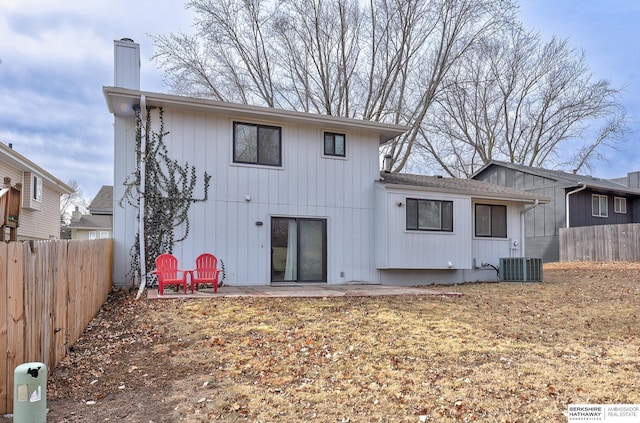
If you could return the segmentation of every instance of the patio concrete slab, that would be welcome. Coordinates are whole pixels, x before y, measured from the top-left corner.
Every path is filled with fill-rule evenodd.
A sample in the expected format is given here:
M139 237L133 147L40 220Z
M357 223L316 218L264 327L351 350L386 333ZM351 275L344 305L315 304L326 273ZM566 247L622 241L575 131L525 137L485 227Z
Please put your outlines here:
M172 288L165 288L164 295L160 296L155 288L147 290L147 298L152 299L190 299L224 297L342 297L346 296L351 297L364 296L415 295L458 296L463 295L453 291L449 291L419 287L402 287L379 285L336 285L290 286L223 286L218 288L217 294L214 293L212 288L206 288L196 291L192 294L189 290L187 294L177 292Z

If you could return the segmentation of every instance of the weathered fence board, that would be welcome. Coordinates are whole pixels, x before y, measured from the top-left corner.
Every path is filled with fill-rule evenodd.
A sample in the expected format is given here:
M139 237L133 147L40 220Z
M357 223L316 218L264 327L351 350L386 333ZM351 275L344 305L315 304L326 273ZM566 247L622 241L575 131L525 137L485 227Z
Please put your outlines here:
M7 292L7 278L0 276L0 354L5 354L8 350L8 300L7 295L2 295ZM8 390L14 388L9 386L4 382L8 380L8 357L4 360L0 356L0 412L6 409L6 399L8 396ZM3 242L0 245L0 275L6 275L7 262L8 258L7 248L7 244Z
M112 269L113 239L69 241L62 240L0 243L0 353L7 358L0 362L0 414L11 413L13 406L13 376L15 367L25 362L37 361L45 363L50 371L64 358L69 348L79 337L106 300L112 285Z
M579 261L597 261L602 262L625 261L640 261L640 223L633 224L603 225L560 229L560 262Z

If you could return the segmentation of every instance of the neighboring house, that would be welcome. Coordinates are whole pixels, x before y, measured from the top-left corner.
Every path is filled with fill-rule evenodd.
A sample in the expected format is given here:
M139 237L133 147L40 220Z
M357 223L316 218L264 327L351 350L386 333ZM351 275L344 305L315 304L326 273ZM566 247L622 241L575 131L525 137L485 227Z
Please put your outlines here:
M403 133L407 128L401 126L139 91L139 52L137 43L116 40L116 86L103 89L110 112L114 114L115 148L114 203L124 197L124 181L136 168L134 107L152 110L152 121L158 131L160 107L164 117L164 142L172 159L195 166L198 176L206 172L212 176L207 201L193 203L189 213L191 233L185 241L175 244L173 251L182 268L192 268L198 254L209 251L224 261L227 285L253 285L318 283L337 284L360 283L409 285L487 280L496 280L498 258L523 255L521 240L523 216L532 205L549 200L542 196L480 182L380 172L379 146ZM131 249L137 230L137 210L123 201L123 207L114 207L114 285L130 285L133 279L128 275ZM201 179L194 195L199 196L204 184Z
M615 180L600 179L589 176L538 168L498 161L491 161L472 176L473 179L544 195L553 199L551 203L538 207L525 217L525 241L527 256L542 257L545 262L559 261L559 229L565 227L577 227L597 225L633 223L640 223L640 189L638 189L638 172L630 173L628 177Z
M60 238L60 197L64 194L69 194L73 192L72 188L58 179L48 172L14 150L11 144L7 145L0 143L0 174L3 178L4 184L0 194L0 233L3 240L47 240Z
M112 238L113 216L113 187L104 185L100 190L90 204L88 208L89 214L83 215L76 209L72 214L72 218L69 227L71 230L71 239L95 239Z

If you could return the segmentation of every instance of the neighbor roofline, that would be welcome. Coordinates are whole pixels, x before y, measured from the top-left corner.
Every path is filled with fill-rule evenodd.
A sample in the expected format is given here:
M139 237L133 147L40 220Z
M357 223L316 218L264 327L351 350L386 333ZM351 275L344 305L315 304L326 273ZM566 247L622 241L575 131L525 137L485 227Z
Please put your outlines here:
M6 161L23 172L35 172L50 184L56 186L62 194L70 194L75 191L68 185L50 173L4 143L0 142L0 154L2 154L4 160Z
M556 181L558 185L564 188L570 188L585 185L589 188L617 193L635 195L640 195L640 189L630 188L612 180L583 175L574 175L567 172L534 167L495 160L491 160L480 169L472 174L470 178L473 179L479 174L492 165L505 167L513 170L525 172L525 168L529 170L528 173L534 175L542 177ZM604 181L604 183L599 183L599 180ZM540 168L540 172L535 170Z

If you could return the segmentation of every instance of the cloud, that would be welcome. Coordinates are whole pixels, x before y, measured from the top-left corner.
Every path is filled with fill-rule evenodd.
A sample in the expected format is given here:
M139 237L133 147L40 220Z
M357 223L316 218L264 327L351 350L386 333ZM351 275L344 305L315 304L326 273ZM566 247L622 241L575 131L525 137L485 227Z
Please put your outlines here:
M101 87L113 85L113 40L129 36L141 45L141 89L164 92L161 74L149 60L153 53L153 46L148 34L158 34L188 28L191 19L180 2L159 2L152 0L129 1L125 0L90 2L83 0L3 0L0 6L0 142L13 144L14 149L63 181L77 180L85 196L93 197L102 185L113 184L113 117L108 113Z

